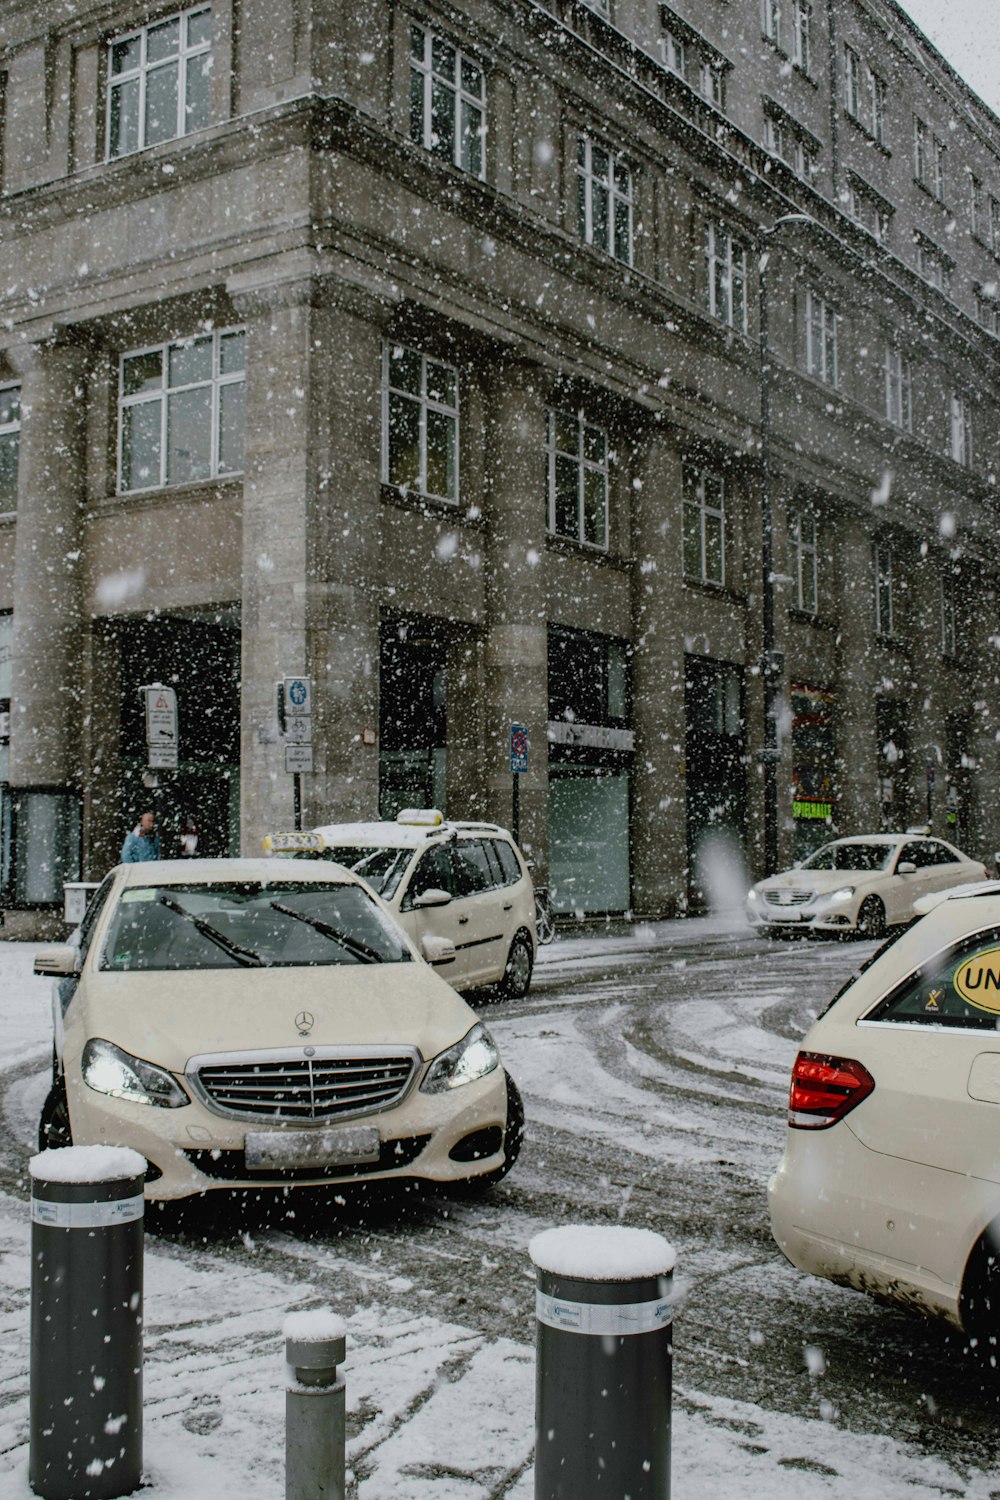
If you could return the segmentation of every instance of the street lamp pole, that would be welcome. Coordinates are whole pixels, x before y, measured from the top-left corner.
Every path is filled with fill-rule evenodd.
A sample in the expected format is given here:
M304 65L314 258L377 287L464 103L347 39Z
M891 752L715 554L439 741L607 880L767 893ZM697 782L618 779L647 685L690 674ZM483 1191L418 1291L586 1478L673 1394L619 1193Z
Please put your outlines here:
M757 756L763 770L763 848L765 875L774 874L778 865L778 767L780 760L778 721L783 683L784 655L775 649L774 572L774 527L771 466L771 364L768 268L770 238L783 226L790 223L813 224L811 216L791 213L779 217L773 225L759 229L759 307L761 522L762 610L762 645L760 665L764 691L763 745Z

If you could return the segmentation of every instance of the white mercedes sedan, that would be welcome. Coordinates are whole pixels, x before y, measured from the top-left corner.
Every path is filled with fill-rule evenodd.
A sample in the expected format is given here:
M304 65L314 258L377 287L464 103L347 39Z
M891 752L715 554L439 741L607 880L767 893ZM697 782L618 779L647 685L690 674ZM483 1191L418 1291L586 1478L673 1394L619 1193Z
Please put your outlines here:
M746 912L750 924L768 936L795 929L880 939L889 927L910 923L921 909L914 903L953 887L973 884L990 879L988 869L940 838L911 833L862 835L835 840L822 846L800 865L756 883L747 895Z

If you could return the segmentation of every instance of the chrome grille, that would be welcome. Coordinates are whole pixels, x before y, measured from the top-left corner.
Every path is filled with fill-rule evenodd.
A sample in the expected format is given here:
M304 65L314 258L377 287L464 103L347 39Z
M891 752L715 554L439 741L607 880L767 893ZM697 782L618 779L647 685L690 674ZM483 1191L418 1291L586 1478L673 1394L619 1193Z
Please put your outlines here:
M792 906L801 906L807 904L812 898L814 893L807 889L775 889L765 891L765 898L770 905L783 907Z
M304 1055L304 1049L291 1055L195 1059L189 1076L207 1106L228 1117L292 1121L321 1121L386 1109L398 1102L407 1090L416 1069L417 1055L413 1051L361 1055L357 1053Z

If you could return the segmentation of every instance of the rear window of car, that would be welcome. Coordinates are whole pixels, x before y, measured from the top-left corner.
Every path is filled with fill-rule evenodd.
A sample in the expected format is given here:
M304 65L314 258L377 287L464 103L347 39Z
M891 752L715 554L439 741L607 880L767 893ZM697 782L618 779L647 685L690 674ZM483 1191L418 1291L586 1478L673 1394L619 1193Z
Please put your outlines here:
M132 885L123 889L109 925L100 968L115 971L185 970L338 965L409 962L412 958L401 933L361 886L338 883L278 881Z
M887 995L864 1019L870 1022L886 1022L995 1031L1000 1029L1000 928L992 928L967 938L936 955Z

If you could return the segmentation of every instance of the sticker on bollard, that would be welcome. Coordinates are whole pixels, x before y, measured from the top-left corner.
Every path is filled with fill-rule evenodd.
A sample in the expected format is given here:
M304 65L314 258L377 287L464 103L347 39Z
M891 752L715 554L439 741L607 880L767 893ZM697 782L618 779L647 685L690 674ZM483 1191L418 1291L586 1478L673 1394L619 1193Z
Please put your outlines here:
M645 1303L613 1304L605 1305L570 1301L566 1299L552 1297L537 1289L536 1294L536 1316L538 1321L550 1327L593 1336L627 1336L655 1332L671 1324L673 1319L673 1309L670 1302L660 1299Z
M619 1227L579 1226L546 1231L530 1241L529 1252L537 1270L537 1330L535 1500L601 1500L622 1500L669 1500L673 1308L670 1296L675 1255L665 1238L650 1231Z
M142 1465L142 1359L143 1185L147 1161L129 1148L94 1146L46 1150L31 1159L32 1195L30 1381L29 1412L29 1486L42 1500L109 1500L131 1493L140 1486Z

